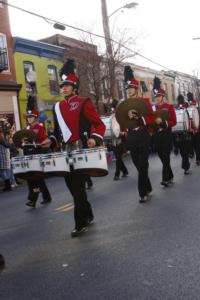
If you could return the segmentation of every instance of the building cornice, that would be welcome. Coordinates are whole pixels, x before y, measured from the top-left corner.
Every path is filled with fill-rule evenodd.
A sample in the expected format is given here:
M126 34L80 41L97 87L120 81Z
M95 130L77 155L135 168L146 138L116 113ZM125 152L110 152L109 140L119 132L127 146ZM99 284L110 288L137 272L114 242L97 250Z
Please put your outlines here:
M22 84L17 84L16 82L8 81L1 81L0 84L0 91L14 91L19 92L22 86Z
M13 45L14 53L17 52L24 53L36 56L43 57L51 59L59 60L63 60L65 48L58 46L51 45L43 42L30 40L18 37L14 37L13 40Z

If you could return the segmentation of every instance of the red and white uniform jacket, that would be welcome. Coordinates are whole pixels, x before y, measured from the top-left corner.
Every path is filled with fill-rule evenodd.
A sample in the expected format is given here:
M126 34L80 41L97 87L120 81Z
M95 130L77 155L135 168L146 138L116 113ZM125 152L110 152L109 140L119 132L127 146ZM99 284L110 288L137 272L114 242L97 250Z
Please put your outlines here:
M147 104L150 110L150 112L147 116L143 117L144 123L144 125L150 125L155 123L155 117L153 113L153 110L152 105L149 99L147 98L141 98L141 100L145 101Z
M188 105L187 103L183 103L179 105L179 108L182 109L187 109Z
M46 129L45 128L43 124L37 123L33 123L35 124L28 125L27 128L28 129L32 131L37 134L36 144L41 144L47 137Z
M160 129L164 130L168 130L167 129L172 127L176 125L177 123L176 115L175 110L172 104L166 103L162 103L164 104L156 104L156 110L158 110L167 109L169 113L169 118L165 123L163 128Z
M144 101L145 101L148 106L150 111L149 114L143 117L143 116L138 119L138 127L132 130L138 131L136 130L144 130L144 128L148 127L148 125L154 124L155 120L155 117L153 113L153 109L150 101L148 98L139 98ZM149 129L148 130L149 132Z
M89 98L81 97L75 95L66 100L63 100L55 105L54 110L55 129L54 133L56 137L60 140L60 133L62 134L62 138L65 143L69 144L78 140L81 139L85 148L86 144L87 144L86 139L91 137L95 139L97 145L99 145L103 142L103 138L105 131L105 126L96 110L94 105ZM85 136L87 132L87 137Z

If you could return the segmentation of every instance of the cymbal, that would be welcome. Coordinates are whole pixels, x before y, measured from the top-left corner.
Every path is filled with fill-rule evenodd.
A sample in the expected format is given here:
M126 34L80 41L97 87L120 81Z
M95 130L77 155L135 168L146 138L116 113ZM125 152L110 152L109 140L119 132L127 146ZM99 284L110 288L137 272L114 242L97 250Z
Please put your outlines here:
M115 115L118 122L122 128L134 128L138 127L137 122L136 120L132 119L129 118L128 113L129 111L133 109L137 111L139 117L143 116L144 117L150 113L150 109L146 102L144 100L137 98L130 98L126 100L122 102L121 102L117 108L116 113Z
M153 112L155 116L155 118L160 118L164 121L167 121L169 118L169 111L166 109L159 109L161 110L157 110Z
M26 139L28 143L31 143L37 139L37 134L30 130L24 129L22 130L20 130L16 132L13 136L13 142L17 147L21 147L22 145L22 139Z

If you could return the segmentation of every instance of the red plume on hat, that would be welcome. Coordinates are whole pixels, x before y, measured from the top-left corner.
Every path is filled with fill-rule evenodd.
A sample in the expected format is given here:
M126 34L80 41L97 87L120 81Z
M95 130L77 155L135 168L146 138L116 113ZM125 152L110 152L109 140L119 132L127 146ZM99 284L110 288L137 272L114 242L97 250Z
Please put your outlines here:
M161 89L161 80L157 77L155 75L153 85L153 92L155 97L158 96L165 96L165 91L162 87Z
M125 66L124 71L124 81L127 89L131 87L138 88L139 86L139 81L134 78L134 74L133 71L130 66Z
M72 84L74 86L78 87L78 78L75 73L75 63L73 59L68 59L60 70L59 74L62 81L61 82L60 87L61 87L66 84Z

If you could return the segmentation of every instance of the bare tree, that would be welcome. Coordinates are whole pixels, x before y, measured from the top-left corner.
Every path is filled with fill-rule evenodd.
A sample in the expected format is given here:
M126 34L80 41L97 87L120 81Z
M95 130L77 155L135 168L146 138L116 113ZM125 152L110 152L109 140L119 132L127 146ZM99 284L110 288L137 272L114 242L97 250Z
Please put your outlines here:
M106 57L106 54L104 54L104 68L102 68L104 74L101 75L105 78L106 78L108 87L108 103L109 105L113 98L119 98L118 80L119 70L122 63L134 57L135 56L134 52L132 52L128 49L132 46L136 44L136 38L131 37L127 28L126 28L122 31L118 30L117 34L115 35L114 39L116 42L112 41L113 53L112 64L111 62L112 69L109 64L110 63L110 59Z

